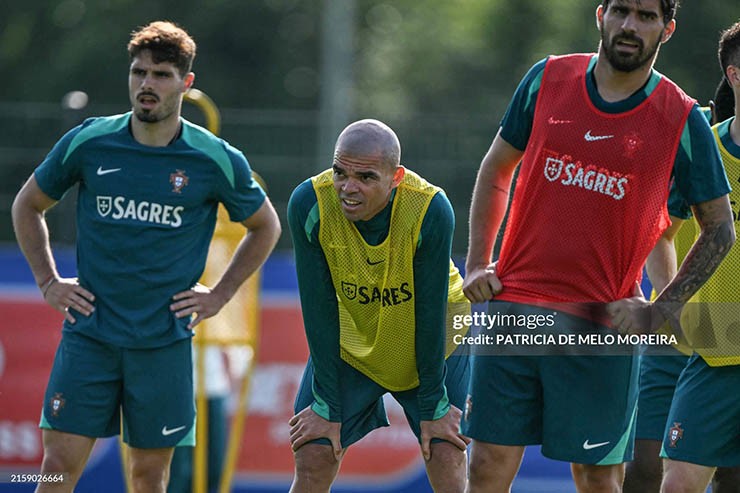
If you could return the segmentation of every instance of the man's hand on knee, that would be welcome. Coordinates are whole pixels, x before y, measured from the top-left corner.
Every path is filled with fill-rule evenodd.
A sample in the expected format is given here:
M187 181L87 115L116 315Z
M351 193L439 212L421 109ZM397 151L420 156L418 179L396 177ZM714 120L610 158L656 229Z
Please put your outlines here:
M421 435L421 448L424 459L428 462L431 458L431 439L436 438L450 442L461 450L465 450L472 439L465 436L460 433L460 421L462 414L460 410L451 404L449 410L442 418L436 420L426 421L422 420L420 423Z
M308 406L290 419L289 424L291 426L290 435L291 448L294 452L306 443L321 438L327 438L331 443L336 461L340 461L344 452L341 446L340 434L341 432L341 423L329 421L320 416Z

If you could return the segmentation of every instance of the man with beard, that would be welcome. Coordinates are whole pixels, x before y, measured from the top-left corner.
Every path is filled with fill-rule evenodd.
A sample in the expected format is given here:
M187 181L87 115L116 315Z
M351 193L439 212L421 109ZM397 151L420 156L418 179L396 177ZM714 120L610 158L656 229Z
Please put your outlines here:
M738 274L740 270L740 252L735 248L730 253L711 278L700 290L682 315L681 321L694 351L678 379L663 435L661 456L665 458L662 491L669 493L679 492L696 493L705 491L715 469L721 477L733 479L730 473L740 465L740 402L736 389L740 381L740 343L738 339ZM740 176L740 124L738 120L740 95L740 20L723 32L720 38L718 54L724 77L731 89L735 102L733 116L712 127L728 175L735 184ZM711 489L716 493L740 491L740 485L736 482ZM736 189L730 193L731 203L736 206L740 197L740 191Z
M129 95L133 111L120 115L88 119L62 137L19 192L11 210L17 239L46 302L65 315L62 336L46 390L40 425L43 430L44 455L41 474L65 473L62 483L40 483L37 492L71 492L82 473L96 438L118 434L122 421L124 439L130 447L129 483L133 492L165 492L174 446L194 444L194 413L191 349L192 329L202 320L217 314L242 283L262 264L274 246L281 231L277 215L262 189L252 178L250 167L243 154L203 129L180 118L183 95L193 85L192 63L197 46L186 32L170 22L154 22L133 33L129 45ZM53 259L44 215L74 184L79 184L77 215L77 278L60 278ZM212 289L197 284L204 267L219 203L224 205L233 221L241 223L248 229L221 278Z
M464 290L472 302L491 301L489 311L555 317L557 332L603 336L651 329L673 315L712 273L735 240L732 215L727 195L730 189L709 125L694 101L652 67L660 47L675 31L676 0L604 0L595 11L602 40L597 54L553 56L533 66L520 85L479 171L471 206L469 249ZM544 456L570 462L578 492L621 491L625 461L631 459L637 394L638 358L628 347L617 355L582 347L573 355L533 355L532 348L522 347L517 354L497 355L475 354L462 432L472 438L469 492L508 492L527 445L541 444ZM653 304L644 299L638 285L644 261L668 223L667 199L672 180L699 221L703 231L680 272ZM492 246L506 207L512 174L521 163L498 263L491 264Z
M693 351L689 344L681 344L672 349L645 347L640 357L640 389L635 426L634 460L627 463L624 485L624 493L656 493L660 490L663 468L660 452L669 411L678 379ZM690 217L690 210L674 190L668 202L668 209L671 216L671 226L665 231L648 258L646 265L646 271L652 283L654 295L661 292L670 281L695 241L699 228ZM712 126L735 115L733 91L723 76L708 107L703 108L705 116L711 119ZM736 493L740 485L740 467L720 467L712 479L712 493ZM704 287L715 283L719 272L731 266L732 252ZM729 167L725 154L721 152L728 177L732 179L732 171L738 171L737 167ZM731 287L723 292L735 293ZM733 190L730 194L731 200L737 190ZM682 323L682 330L689 328ZM721 146L721 138L716 141Z

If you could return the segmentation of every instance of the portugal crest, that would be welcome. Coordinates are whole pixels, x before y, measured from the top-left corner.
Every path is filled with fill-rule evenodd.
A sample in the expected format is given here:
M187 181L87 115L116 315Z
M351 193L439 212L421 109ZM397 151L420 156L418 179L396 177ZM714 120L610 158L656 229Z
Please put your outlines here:
M627 158L631 159L639 152L643 145L643 142L639 135L635 132L631 132L623 138L623 143L625 155Z
M544 174L547 179L552 182L556 181L560 177L562 170L564 164L562 160L548 157L545 164L544 169Z
M346 299L353 300L356 296L357 292L357 288L356 284L342 281L341 286L343 294L348 298Z
M105 217L110 213L112 204L112 198L109 196L97 196L97 210L100 216Z
M51 398L50 403L52 411L52 415L56 417L61 410L65 405L66 400L62 397L62 393L55 393L53 397Z
M182 188L183 188L188 184L189 180L184 171L179 169L174 173L170 173L170 182L173 186L172 192L181 193Z
M670 441L670 448L676 448L678 440L682 438L684 430L680 427L680 423L674 422L673 426L669 430L669 435L668 437Z

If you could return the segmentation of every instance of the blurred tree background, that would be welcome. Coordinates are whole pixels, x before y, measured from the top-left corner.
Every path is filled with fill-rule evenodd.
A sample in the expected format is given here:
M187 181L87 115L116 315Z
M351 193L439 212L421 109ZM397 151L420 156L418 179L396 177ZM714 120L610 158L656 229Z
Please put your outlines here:
M222 110L222 136L244 152L253 168L267 180L269 191L283 220L289 192L302 180L330 165L333 140L344 125L357 118L372 117L385 121L397 131L403 145L403 163L447 190L455 208L458 222L454 250L461 255L466 249L468 205L477 167L494 134L517 83L531 65L549 54L595 51L599 38L595 23L596 0L211 0L207 3L188 0L146 2L131 0L28 0L24 2L5 2L0 23L0 72L2 76L0 116L0 241L13 241L9 215L13 195L58 138L84 116L123 112L128 109L126 44L131 30L152 20L169 19L185 27L199 43L195 65L196 87L210 95ZM685 1L678 13L678 30L662 49L656 67L704 104L710 99L721 75L715 53L719 32L740 18L740 5L737 0ZM73 210L64 200L51 215L54 240L68 243L74 240ZM77 110L63 109L60 100L71 90L85 91L90 103ZM184 114L194 122L204 123L192 107ZM287 232L279 247L290 248Z

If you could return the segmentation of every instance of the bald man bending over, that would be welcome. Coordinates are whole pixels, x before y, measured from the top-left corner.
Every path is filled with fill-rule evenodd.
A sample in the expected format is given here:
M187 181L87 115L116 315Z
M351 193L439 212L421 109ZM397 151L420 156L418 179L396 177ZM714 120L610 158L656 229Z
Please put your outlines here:
M442 190L400 165L400 144L393 130L378 120L362 120L345 127L337 140L332 167L297 186L288 205L288 218L293 239L304 324L311 353L295 403L295 415L291 420L291 444L295 458L295 474L291 492L328 492L338 472L345 449L376 428L389 425L382 399L389 392L404 409L410 426L420 443L430 483L436 492L464 492L466 480L466 446L470 441L458 432L469 372L467 356L456 353L452 337L452 320L471 312L462 290L462 279L450 258L454 221L453 208Z

